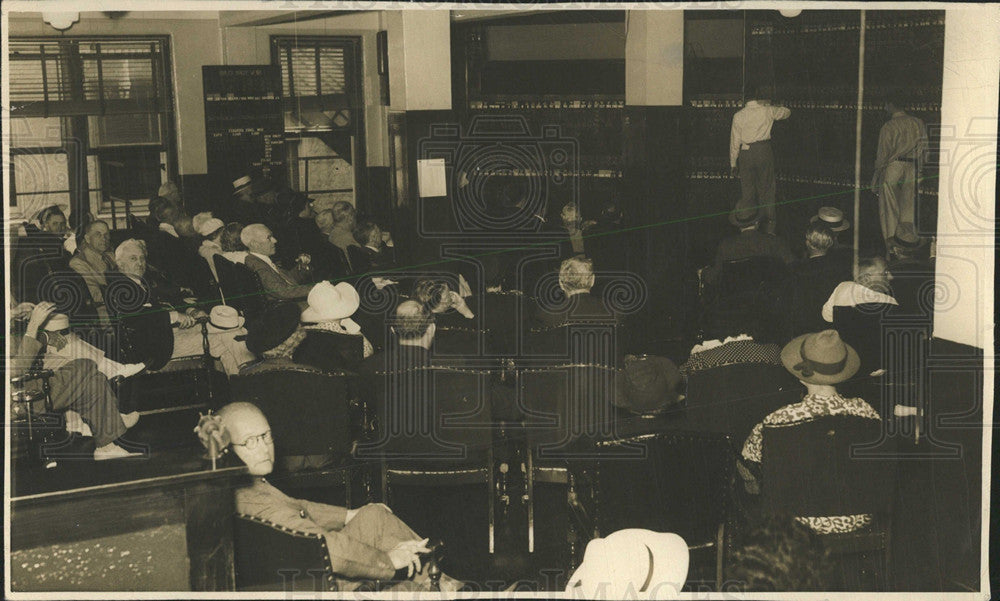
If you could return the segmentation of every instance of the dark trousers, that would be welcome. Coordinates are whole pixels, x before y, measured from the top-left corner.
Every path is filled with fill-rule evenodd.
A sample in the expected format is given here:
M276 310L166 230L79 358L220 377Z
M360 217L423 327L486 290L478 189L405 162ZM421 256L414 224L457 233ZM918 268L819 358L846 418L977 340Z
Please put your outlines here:
M737 164L741 181L741 197L736 206L736 210L754 207L758 208L762 216L761 230L770 233L774 233L776 222L776 188L773 156L770 141L764 141L751 144L749 149L740 151Z

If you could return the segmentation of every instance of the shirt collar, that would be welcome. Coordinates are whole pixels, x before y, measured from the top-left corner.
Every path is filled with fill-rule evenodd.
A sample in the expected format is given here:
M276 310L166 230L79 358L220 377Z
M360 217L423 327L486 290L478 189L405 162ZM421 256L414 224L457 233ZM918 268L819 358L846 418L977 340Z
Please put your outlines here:
M253 251L249 251L248 255L249 254L259 258L270 266L276 269L276 267L271 258L265 255Z
M161 223L158 230L163 231L176 238L180 238L175 228L171 224L165 223Z

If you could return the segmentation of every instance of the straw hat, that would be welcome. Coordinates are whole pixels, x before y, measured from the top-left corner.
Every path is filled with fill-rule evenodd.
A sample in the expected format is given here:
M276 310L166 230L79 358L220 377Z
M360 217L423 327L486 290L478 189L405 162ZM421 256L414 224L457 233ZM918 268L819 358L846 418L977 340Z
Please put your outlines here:
M848 230L851 226L850 222L844 219L843 211L833 207L821 207L816 214L810 220L811 223L821 221L827 225L833 233Z
M223 305L218 305L211 309L209 317L209 325L221 330L228 330L243 327L245 320L234 307Z

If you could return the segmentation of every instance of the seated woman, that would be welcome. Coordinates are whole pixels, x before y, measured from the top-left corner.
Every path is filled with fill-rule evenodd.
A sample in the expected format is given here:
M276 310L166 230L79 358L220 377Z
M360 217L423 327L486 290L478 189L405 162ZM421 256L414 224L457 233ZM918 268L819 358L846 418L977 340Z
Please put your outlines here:
M291 356L296 362L329 371L347 370L356 372L362 360L374 354L373 345L363 334L360 326L350 318L357 310L360 304L359 294L352 285L345 282L334 284L324 281L313 286L308 295L308 306L301 316L303 338Z
M369 504L357 509L349 509L287 497L264 478L272 472L275 460L274 446L269 425L265 417L254 404L238 402L223 406L217 416L234 452L248 467L250 473L256 477L251 485L235 491L236 510L240 513L289 529L322 535L325 540L331 568L340 578L339 591L357 590L364 580L401 580L395 587L403 590L431 590L427 570L422 569L421 555L432 551L427 546L428 539L422 539L382 504ZM455 591L461 586L460 582L442 574L440 584L441 591ZM208 435L199 433L206 445Z
M790 341L781 351L781 363L805 388L805 394L800 402L784 406L771 413L754 427L744 443L741 454L737 461L737 470L743 481L743 489L751 496L744 498L752 504L759 495L764 425L789 425L806 422L821 416L850 415L882 421L875 409L861 398L845 398L838 393L836 385L850 379L859 369L860 361L856 351L841 340L836 330L827 330L822 332L800 336ZM810 527L814 531L821 534L852 532L871 524L871 515L796 517L797 521Z

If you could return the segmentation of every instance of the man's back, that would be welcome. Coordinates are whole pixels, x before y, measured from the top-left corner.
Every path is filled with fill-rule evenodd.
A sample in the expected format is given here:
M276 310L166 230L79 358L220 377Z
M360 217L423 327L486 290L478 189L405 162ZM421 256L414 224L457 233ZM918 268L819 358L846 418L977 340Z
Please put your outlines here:
M775 236L763 233L757 230L748 230L740 233L739 235L724 239L719 245L716 256L716 265L718 266L725 262L734 261L746 258L763 256L778 259L786 263L790 263L794 257L783 240Z

